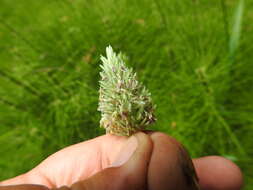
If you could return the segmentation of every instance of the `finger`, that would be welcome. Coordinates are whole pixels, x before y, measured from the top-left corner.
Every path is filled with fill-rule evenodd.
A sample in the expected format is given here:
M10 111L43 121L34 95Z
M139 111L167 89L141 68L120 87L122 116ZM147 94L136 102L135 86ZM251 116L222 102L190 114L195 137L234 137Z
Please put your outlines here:
M55 187L66 186L70 186L75 182L84 180L92 176L98 172L108 167L115 159L117 155L122 147L126 142L128 138L127 137L111 135L105 135L86 141L67 147L52 155L44 161L37 167L33 170L32 174L33 178L37 176L41 178L40 183L50 188ZM42 180L44 179L50 179L48 180Z
M243 184L243 180L242 173L238 166L236 165L231 161L222 157L218 156L209 156L200 158L192 160L196 169L196 171L199 177L199 181L201 189L208 190L238 190L242 188Z
M27 179L27 174L23 174L21 175L16 177L0 182L0 185L16 185L20 184L29 183Z
M34 184L36 185L49 187L50 186L48 180L47 180L38 174L34 174L34 172L32 171L26 173L10 179L0 182L0 187L1 185L8 186L12 186L12 187L16 185L25 184ZM24 188L22 185L21 188Z
M124 146L122 150L119 154L117 160L113 163L113 167L108 168L83 181L78 182L72 185L71 188L73 190L110 190L130 190L128 189L135 190L143 190L147 189L147 174L149 162L152 152L152 142L149 136L141 132L134 135L127 140L126 146ZM131 147L137 145L135 150Z
M47 187L39 185L35 185L25 184L23 185L18 185L4 186L5 187L1 186L0 185L0 190L49 190Z
M192 162L187 153L182 147L179 143L172 138L162 133L156 132L150 134L153 141L153 151L151 159L148 173L149 189L152 190L187 190L198 189L197 181Z
M74 182L84 180L105 168L108 168L115 159L118 154L126 142L128 138L123 136L108 135L104 135L99 137L86 141L67 147L61 150L50 156L46 159L34 169L24 174L11 179L6 180L0 183L0 185L7 185L30 184L34 184L34 183L43 185L49 188L58 187L62 185L69 186Z

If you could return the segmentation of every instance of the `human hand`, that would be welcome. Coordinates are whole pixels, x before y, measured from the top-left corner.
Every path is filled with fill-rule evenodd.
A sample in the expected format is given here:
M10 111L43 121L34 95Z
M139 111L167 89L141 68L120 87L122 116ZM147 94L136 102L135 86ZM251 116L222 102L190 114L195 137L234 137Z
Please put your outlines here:
M162 133L156 132L145 134L141 132L129 138L110 135L106 135L68 147L52 155L31 171L25 174L9 180L2 182L1 185L36 184L43 185L42 189L51 188L59 188L63 186L71 187L74 190L102 190L109 189L111 190L138 189L142 190L147 189L151 190L176 189L196 189L194 182L194 171L192 167L191 162L187 154L180 144L172 138ZM232 190L240 189L242 182L242 176L238 167L230 161L220 157L212 156L193 160L199 179L200 188L207 190L212 189L216 190L223 189Z

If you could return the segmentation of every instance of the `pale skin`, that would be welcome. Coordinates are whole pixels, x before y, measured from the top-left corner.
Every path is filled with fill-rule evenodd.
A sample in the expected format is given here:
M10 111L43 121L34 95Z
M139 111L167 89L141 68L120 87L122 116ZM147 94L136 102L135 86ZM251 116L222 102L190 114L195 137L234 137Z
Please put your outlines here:
M111 135L105 135L68 147L57 152L49 157L36 167L27 173L0 183L0 190L22 190L26 189L37 190L60 189L83 190L168 190L170 189L175 190L197 189L192 180L187 173L191 167L191 163L190 159L180 143L171 137L159 132L140 132L131 137L122 137ZM241 170L233 163L225 158L215 156L209 156L196 159L193 159L193 164L199 179L199 185L201 190L239 190L243 183ZM19 185L21 184L37 184L35 185Z

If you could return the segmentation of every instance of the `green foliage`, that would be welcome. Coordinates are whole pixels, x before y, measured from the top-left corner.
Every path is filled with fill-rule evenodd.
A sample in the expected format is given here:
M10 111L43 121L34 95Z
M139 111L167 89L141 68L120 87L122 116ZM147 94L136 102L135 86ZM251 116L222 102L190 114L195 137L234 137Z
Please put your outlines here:
M99 128L100 113L97 111L98 101L100 55L104 53L105 47L110 43L117 52L121 51L129 55L129 64L138 74L139 80L145 84L152 94L152 98L157 107L156 113L157 122L152 128L170 134L184 143L193 157L217 154L228 157L238 163L246 176L246 189L252 189L253 151L252 147L253 131L253 69L252 65L253 55L253 33L252 16L253 1L219 0L206 1L192 0L116 0L74 0L45 0L41 1L27 0L1 0L0 13L0 165L1 180L25 172L37 164L48 155L65 146L97 136L105 132Z

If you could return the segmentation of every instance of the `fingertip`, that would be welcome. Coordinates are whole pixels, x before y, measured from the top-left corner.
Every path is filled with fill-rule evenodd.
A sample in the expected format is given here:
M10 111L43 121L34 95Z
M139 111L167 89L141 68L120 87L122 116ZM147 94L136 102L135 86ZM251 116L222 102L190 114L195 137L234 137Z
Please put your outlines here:
M166 189L197 189L197 186L195 182L195 175L193 167L191 160L189 156L180 143L173 138L163 133L155 132L150 134L151 138L153 141L154 146L150 164L148 176L149 180L149 190Z
M240 169L236 164L229 160L223 157L219 156L207 156L202 158L194 159L193 161L197 174L199 178L200 187L203 189L208 190L238 190L242 188L243 184L243 177L242 173Z
M135 151L131 157L126 165L129 170L130 168L130 166L140 171L145 171L148 169L147 166L149 163L150 158L152 153L153 148L153 144L151 138L146 134L142 132L138 132L131 137L129 138L134 138L137 140L137 144L138 144ZM128 147L127 149L129 149Z

